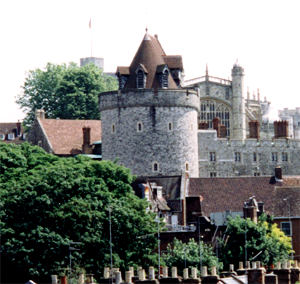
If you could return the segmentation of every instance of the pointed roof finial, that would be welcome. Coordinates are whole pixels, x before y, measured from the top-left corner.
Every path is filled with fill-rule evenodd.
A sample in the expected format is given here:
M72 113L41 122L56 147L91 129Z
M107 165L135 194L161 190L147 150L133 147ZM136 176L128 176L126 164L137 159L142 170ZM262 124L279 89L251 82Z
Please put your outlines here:
M208 76L208 64L206 62L206 76Z
M150 37L148 33L148 28L147 27L145 28L146 34L145 32L144 40L150 40Z

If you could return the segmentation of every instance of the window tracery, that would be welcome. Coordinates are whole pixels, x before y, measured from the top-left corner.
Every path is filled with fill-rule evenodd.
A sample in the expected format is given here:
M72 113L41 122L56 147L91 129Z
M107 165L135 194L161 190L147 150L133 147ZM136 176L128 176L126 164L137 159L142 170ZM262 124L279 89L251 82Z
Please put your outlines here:
M200 122L204 122L208 123L208 127L211 129L213 128L213 124L212 122L215 117L221 118L220 119L222 124L226 126L227 136L230 136L230 111L229 107L222 103L220 103L210 100L204 100L201 102L200 111Z

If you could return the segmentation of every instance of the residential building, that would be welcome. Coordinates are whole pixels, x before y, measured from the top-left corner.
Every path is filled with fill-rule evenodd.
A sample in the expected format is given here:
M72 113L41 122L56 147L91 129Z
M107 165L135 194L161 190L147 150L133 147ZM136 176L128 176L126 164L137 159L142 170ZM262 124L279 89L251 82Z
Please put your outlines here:
M82 154L88 155L95 159L101 159L101 120L79 120L57 119L47 119L43 110L38 110L36 113L36 118L28 134L27 139L31 144L40 146L46 151L55 155L67 157Z

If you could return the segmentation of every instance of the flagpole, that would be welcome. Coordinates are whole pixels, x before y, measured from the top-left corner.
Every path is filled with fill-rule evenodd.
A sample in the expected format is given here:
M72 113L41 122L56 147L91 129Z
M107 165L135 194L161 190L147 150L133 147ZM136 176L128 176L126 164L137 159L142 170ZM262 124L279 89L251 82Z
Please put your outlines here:
M92 48L93 44L92 31L92 20L91 17L89 22L90 36L90 45L91 57L93 57L93 52Z

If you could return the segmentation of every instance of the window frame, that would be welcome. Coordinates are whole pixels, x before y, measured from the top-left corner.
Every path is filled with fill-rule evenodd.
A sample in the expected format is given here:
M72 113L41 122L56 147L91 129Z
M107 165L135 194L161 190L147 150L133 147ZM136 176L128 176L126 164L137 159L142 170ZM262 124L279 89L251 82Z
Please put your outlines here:
M216 152L214 151L210 152L209 153L209 160L212 162L216 162L217 158L216 160Z
M238 163L242 162L242 156L241 152L234 152L234 158L235 162L240 162Z
M115 123L112 123L111 128L111 133L114 134L116 133L116 128Z
M281 154L282 162L288 162L288 152L282 152Z
M210 172L210 178L218 177L217 176L217 172Z
M143 123L140 121L138 121L137 124L137 132L140 132L138 133L143 132L144 126L143 128Z
M283 233L287 236L291 236L290 237L294 234L292 234L292 222L290 221L283 221L281 222L280 223L280 228L282 232L285 232ZM289 234L287 234L285 229L282 228L283 223L284 224L289 224Z
M157 161L154 161L152 164L152 172L156 173L159 172L160 169L159 164Z
M272 162L278 162L278 152L272 152L271 155Z

